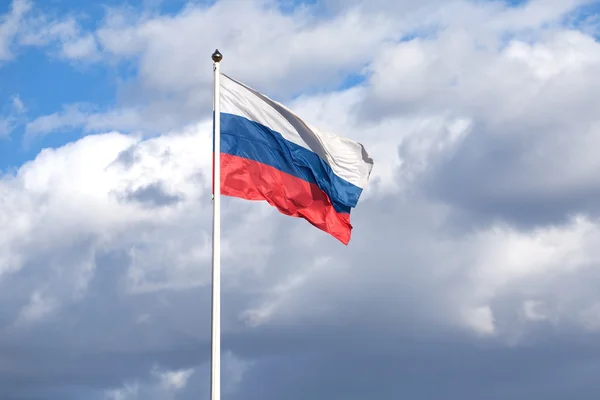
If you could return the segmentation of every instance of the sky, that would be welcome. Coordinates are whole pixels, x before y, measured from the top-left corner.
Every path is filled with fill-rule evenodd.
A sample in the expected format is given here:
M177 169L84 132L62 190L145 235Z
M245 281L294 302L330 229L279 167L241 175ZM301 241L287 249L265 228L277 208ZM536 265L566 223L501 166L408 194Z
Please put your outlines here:
M600 80L600 3L586 0L473 1L459 0L274 0L160 1L0 0L0 398L8 400L208 400L210 359L212 52L217 48L223 53L222 72L283 103L315 126L363 143L376 165L352 217L353 235L348 247L302 220L281 215L266 203L222 198L222 399L313 399L517 400L596 399L600 390L600 173Z

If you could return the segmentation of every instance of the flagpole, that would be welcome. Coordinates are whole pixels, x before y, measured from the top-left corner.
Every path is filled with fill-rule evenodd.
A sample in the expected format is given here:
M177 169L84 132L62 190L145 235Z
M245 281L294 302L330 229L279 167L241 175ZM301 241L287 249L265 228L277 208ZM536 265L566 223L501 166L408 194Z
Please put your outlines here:
M220 400L220 375L221 363L220 338L221 334L220 313L221 298L220 287L220 202L221 198L220 181L220 62L222 59L222 55L217 49L212 55L214 75L214 95L213 104L214 108L213 123L213 153L213 242L212 265L212 284L211 339L211 400Z

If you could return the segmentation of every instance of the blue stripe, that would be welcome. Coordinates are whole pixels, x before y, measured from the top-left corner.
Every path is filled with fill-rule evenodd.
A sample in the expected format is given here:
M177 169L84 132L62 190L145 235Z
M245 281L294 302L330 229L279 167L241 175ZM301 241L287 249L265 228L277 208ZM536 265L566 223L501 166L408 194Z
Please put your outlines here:
M328 195L336 211L349 213L351 207L355 207L363 189L350 183L336 175L328 164L316 154L309 150L287 140L279 133L263 125L236 115L221 112L221 152L257 161L316 185Z

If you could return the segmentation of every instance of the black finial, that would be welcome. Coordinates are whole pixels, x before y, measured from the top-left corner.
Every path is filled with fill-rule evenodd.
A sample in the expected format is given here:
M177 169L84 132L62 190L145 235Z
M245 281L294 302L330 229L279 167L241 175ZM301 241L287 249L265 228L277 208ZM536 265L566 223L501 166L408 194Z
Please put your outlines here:
M222 59L223 57L221 53L220 53L218 49L216 49L214 53L212 55L212 59L215 63L219 63Z

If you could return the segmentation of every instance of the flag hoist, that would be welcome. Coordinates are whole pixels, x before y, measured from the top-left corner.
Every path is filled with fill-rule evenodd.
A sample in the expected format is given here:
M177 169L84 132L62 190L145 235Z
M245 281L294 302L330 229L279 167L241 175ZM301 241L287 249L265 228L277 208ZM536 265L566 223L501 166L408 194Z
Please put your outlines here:
M369 179L374 164L362 144L312 126L281 104L220 72L221 53L217 50L212 55L214 75L213 157L213 228L212 281L212 311L211 400L220 400L220 369L221 365L220 348L220 215L221 195L225 195L250 200L266 201L285 215L301 218L347 245L351 238L350 210L356 207L360 196Z

